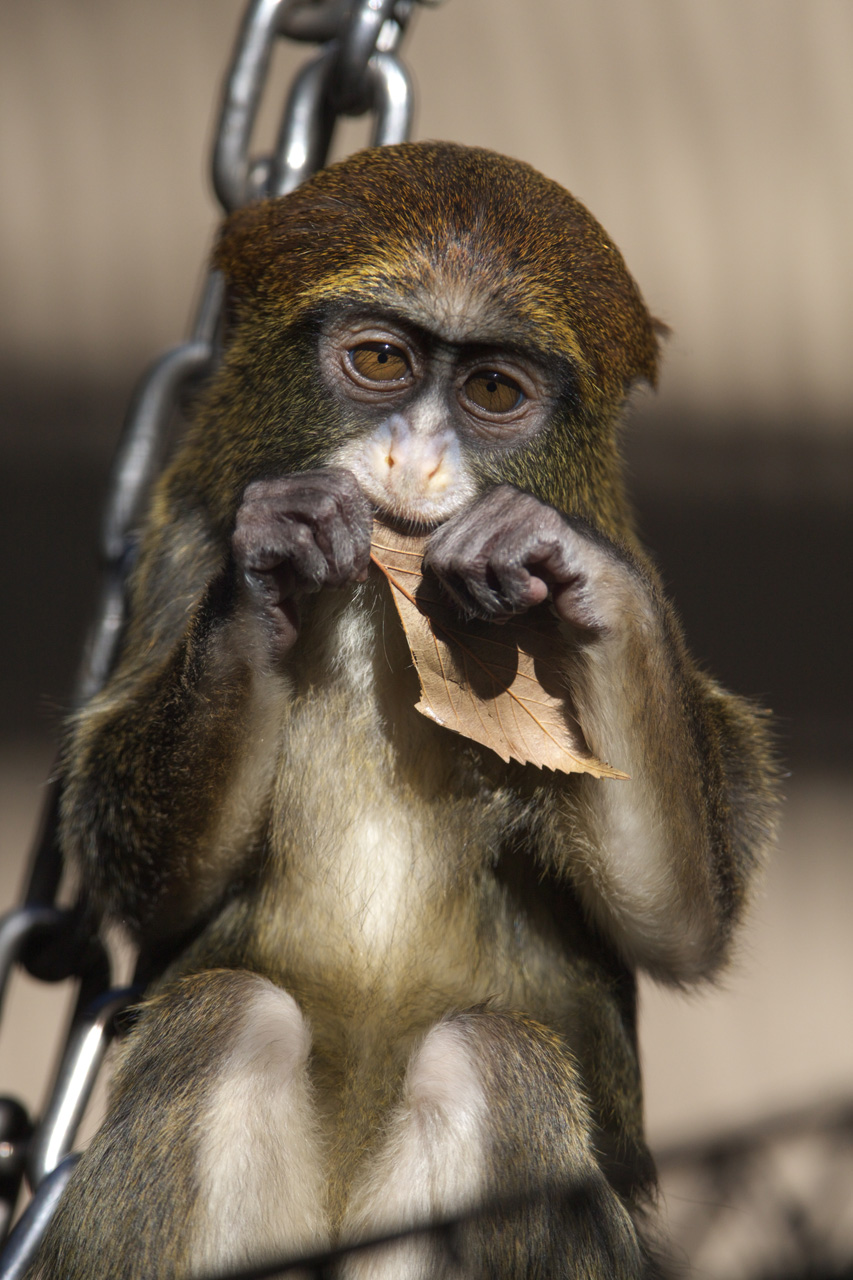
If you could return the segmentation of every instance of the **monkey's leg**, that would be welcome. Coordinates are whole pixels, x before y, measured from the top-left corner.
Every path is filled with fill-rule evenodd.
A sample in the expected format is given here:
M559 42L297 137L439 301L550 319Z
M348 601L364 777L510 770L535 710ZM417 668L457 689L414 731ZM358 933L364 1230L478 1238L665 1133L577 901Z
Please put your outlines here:
M477 1010L455 1016L433 1027L409 1064L403 1097L382 1150L353 1197L344 1230L355 1237L450 1217L503 1198L507 1204L492 1218L484 1216L456 1234L461 1257L453 1261L440 1242L425 1238L384 1249L351 1263L346 1280L422 1280L455 1277L487 1277L491 1280L569 1279L632 1280L647 1274L632 1219L600 1170L590 1144L590 1116L575 1066L562 1041L547 1029L520 1015ZM527 1193L534 1198L527 1204L520 1203Z
M311 1036L293 997L254 974L221 970L185 978L145 1005L139 1024L129 1038L115 1076L108 1116L74 1174L31 1274L33 1280L150 1280L174 1280L319 1247L327 1238L320 1145L306 1068Z

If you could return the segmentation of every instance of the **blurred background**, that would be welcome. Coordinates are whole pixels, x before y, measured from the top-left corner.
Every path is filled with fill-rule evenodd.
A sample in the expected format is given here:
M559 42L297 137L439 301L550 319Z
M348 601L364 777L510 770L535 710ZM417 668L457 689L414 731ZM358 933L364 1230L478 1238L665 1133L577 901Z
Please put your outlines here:
M701 1276L791 1275L798 1248L823 1259L810 1274L845 1275L853 1253L850 1101L853 1097L853 859L848 855L853 818L853 683L849 670L853 472L853 10L848 0L720 0L704 5L663 0L449 0L415 15L403 51L419 88L414 136L476 143L523 158L567 186L593 211L618 243L652 310L672 327L660 391L635 403L624 439L641 527L678 605L694 651L725 684L775 710L781 754L790 773L780 846L735 964L720 988L686 995L644 986L642 1035L650 1136L661 1156L671 1229ZM95 589L97 523L109 461L132 385L150 358L185 335L217 217L206 169L220 86L242 9L241 0L43 0L30 5L8 1L0 9L0 475L0 602L0 886L4 906L14 902ZM0 1087L38 1107L51 1069L46 1029L58 1027L60 993L15 979L0 1040ZM747 1149L769 1195L763 1211L721 1174L727 1153L740 1152L733 1177L747 1178ZM293 44L277 54L269 136L291 73L312 51ZM337 143L341 152L366 143L366 126L354 121Z

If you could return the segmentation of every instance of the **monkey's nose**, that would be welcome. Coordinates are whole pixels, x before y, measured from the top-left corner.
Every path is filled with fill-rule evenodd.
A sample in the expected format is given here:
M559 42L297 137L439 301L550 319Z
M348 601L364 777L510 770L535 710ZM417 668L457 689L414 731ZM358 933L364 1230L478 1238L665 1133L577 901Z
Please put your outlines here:
M417 495L433 495L443 492L454 480L458 474L458 446L454 432L445 430L415 430L403 415L395 415L385 425L382 454L383 483L400 495L407 491Z

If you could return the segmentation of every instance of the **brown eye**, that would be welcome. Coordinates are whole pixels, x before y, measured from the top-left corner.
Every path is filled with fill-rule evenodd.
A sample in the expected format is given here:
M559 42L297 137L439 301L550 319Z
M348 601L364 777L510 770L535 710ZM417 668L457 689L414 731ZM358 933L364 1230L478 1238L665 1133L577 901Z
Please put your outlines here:
M475 405L491 413L504 414L518 408L525 398L524 394L520 387L512 378L497 372L484 371L473 374L464 384L465 395Z
M410 372L409 363L403 351L389 343L379 342L362 343L348 352L348 358L354 370L364 379L376 382L390 382L404 380Z

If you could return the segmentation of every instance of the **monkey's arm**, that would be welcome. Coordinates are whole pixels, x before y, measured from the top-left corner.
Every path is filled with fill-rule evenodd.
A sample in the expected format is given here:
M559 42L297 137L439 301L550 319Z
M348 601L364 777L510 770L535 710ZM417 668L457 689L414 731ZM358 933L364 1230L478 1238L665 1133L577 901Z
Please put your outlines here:
M545 854L573 881L586 910L628 961L671 981L691 981L712 973L724 959L734 924L742 911L753 874L772 833L774 774L765 727L748 705L727 694L700 673L688 655L678 625L651 570L578 522L571 521L530 495L506 486L491 491L467 512L441 528L432 539L426 560L465 609L481 616L504 617L544 600L549 591L565 632L568 676L580 722L592 752L630 774L630 781L597 780L587 776L568 778L557 801L558 848Z
M129 625L120 664L101 692L73 718L64 751L61 837L65 853L80 870L84 890L96 906L149 939L179 932L193 924L219 894L236 845L246 838L227 817L227 798L245 742L253 695L252 674L244 656L233 643L235 591L226 566L226 558L198 516L175 516L148 533L131 585Z
M122 663L101 692L74 719L65 754L62 835L64 849L81 869L86 890L96 905L126 922L148 942L182 932L204 917L243 872L262 839L292 689L283 660L297 635L296 606L300 594L365 575L369 556L370 509L347 473L328 470L249 485L239 506L231 546L218 544L201 513L179 514L179 503L158 506L132 583L130 623Z

